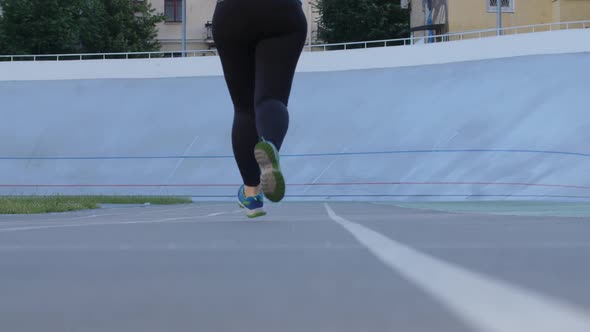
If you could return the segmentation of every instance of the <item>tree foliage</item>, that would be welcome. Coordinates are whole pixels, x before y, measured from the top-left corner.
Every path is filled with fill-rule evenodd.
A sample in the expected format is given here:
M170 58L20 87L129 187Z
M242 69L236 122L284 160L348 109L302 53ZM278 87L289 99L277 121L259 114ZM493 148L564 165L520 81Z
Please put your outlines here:
M409 10L400 7L400 1L388 0L317 0L316 8L320 17L318 23L319 27L318 38L324 42L329 43L335 43L374 40L390 39L404 37L408 35L410 19Z
M160 46L156 39L158 23L164 20L164 16L156 13L149 1L121 0L0 0L2 15L0 19L0 53L7 54L58 54L100 52L125 52L158 50Z

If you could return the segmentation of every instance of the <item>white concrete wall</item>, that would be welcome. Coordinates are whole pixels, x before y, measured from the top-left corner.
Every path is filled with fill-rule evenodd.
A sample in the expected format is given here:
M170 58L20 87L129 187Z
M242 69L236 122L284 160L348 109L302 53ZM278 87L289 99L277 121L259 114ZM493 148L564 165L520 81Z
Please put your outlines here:
M590 52L590 29L579 30L558 31L505 36L498 38L488 38L432 44L423 44L400 47L375 48L341 51L317 52L303 52L297 72L317 72L404 67L502 58L531 55ZM161 78L211 76L222 76L221 66L218 58L213 56L160 59L108 60L20 62L0 62L0 81L23 80L103 79L108 78Z
M282 155L291 198L323 198L327 197L407 199L506 198L590 198L590 120L587 89L590 60L588 31L562 31L544 34L433 45L305 55L296 77L291 104L291 126ZM231 153L230 136L232 109L215 57L197 59L20 63L0 64L0 194L58 193L161 194L232 197L240 181ZM509 48L522 56L507 58Z

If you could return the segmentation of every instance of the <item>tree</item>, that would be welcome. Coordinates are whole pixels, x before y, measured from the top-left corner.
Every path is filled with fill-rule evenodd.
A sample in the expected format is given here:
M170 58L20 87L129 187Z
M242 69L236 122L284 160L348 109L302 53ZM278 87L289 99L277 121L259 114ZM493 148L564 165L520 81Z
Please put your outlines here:
M156 40L157 34L157 24L165 20L165 16L161 14L155 14L155 10L149 1L123 0L99 0L94 8L94 12L99 14L84 17L81 33L81 40L87 52L128 52L155 51L160 49L160 43Z
M316 8L320 17L318 23L319 29L318 34L318 38L327 43L336 43L373 40L378 40L399 38L408 36L410 16L409 10L401 8L400 1L388 0L317 0Z
M75 49L77 42L77 30L75 1L69 0L0 0L0 5L3 11L1 20L4 48L3 53L19 54L32 53L40 54L49 52L60 53Z
M73 53L151 51L158 50L160 46L156 39L157 31L156 24L164 20L164 15L156 14L149 1L125 0L0 0L0 6L3 12L0 21L0 53L9 54L64 54Z
M7 48L5 39L6 37L4 31L4 29L2 23L2 16L1 7L0 10L0 54L8 53L4 51Z

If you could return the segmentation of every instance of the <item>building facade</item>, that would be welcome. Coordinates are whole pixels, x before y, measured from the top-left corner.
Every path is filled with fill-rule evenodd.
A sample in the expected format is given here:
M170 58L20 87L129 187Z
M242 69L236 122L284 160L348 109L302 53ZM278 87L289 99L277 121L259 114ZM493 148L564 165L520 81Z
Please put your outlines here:
M459 32L497 28L497 2L501 1L502 9L502 27L510 27L559 22L590 20L590 0L411 0L409 4L411 11L411 27L415 37L440 34L448 32Z
M211 23L217 0L186 0L186 16L187 20L186 25L187 50L200 50L214 48L214 41L211 34ZM162 51L175 51L182 50L182 17L183 11L182 4L183 0L150 0L153 6L158 13L164 13L166 17L166 22L161 23L158 27L159 31L158 38L162 46ZM311 1L308 0L303 2L303 8L308 20L309 28L307 44L311 38L312 42L317 34L317 16L313 4L315 0Z

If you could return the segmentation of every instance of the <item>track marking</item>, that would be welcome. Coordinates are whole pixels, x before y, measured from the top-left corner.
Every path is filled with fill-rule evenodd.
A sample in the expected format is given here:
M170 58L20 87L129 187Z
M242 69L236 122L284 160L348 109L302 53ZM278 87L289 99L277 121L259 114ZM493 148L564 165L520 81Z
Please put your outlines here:
M449 214L469 215L484 216L504 216L530 218L559 218L554 222L563 222L566 218L568 222L570 221L577 221L577 219L587 219L589 216L582 215L578 216L570 215L556 215L536 213L538 214L530 213L506 212L498 212L482 210L483 211L466 211L446 209L435 207L419 207L400 205L393 203L388 203L370 202L374 205L393 207L402 209L406 209L430 212L439 212Z
M303 193L303 195L307 194L307 193L311 188L311 186L316 185L320 178L322 178L325 173L330 169L331 169L334 164L340 159L341 155L338 155L329 163L327 167L322 170L319 175L316 176L312 181L306 188ZM345 153L348 149L348 147L346 147L342 149L340 153Z
M486 332L522 332L526 331L543 332L565 331L572 332L590 332L590 315L582 310L560 301L463 268L429 256L388 238L379 233L337 215L328 205L324 205L331 219L349 232L383 263L432 296L467 324L477 331Z
M298 245L300 244L262 244L246 245L235 243L227 243L223 242L219 243L182 243L170 242L172 243L153 244L147 245L143 244L131 243L97 244L68 244L46 245L4 245L0 244L0 253L7 252L66 252L71 251L76 252L117 251L151 251L155 252L166 251L238 251L242 252L247 251L261 251L265 252L286 251L299 251L303 250L310 251L355 251L366 250L361 244L333 244L323 243Z
M82 216L78 217L70 218L70 220L74 220L87 219L95 218L109 216L119 216L124 214L91 214L93 215ZM52 219L55 220L60 220L58 219Z
M204 208L211 207L215 207L219 206L228 205L229 204L215 204L211 205L197 204L192 203L187 206L173 208L161 209L146 211L139 213L142 214L152 214L164 212L176 211L191 210L191 209L198 210Z
M185 206L178 208L160 209L147 211L136 213L131 212L125 213L115 213L95 214L85 215L73 217L69 216L65 216L60 218L36 218L25 220L0 220L0 227L5 226L9 226L12 224L35 223L54 221L66 222L84 219L92 219L100 217L115 216L130 216L136 214L154 214L164 212L178 211L189 210L199 210L210 207L226 206L229 204L218 204L206 205L188 204L191 206ZM25 217L22 215L18 215L20 218Z
M185 158L180 158L182 159L179 159L173 170L169 175L167 179L167 183L170 183L170 181L177 171L183 162L184 162ZM191 150L193 146L199 138L198 134L197 136L195 136L193 140L188 147L187 147L182 155L183 157L187 155L187 153Z
M220 212L216 213L212 213L206 216L208 217L217 216L225 214L227 212ZM239 211L241 210L236 210Z
M22 231L39 230L61 228L83 227L96 226L121 225L138 224L164 223L165 222L198 222L205 222L200 219L211 217L208 215L201 215L199 216L193 216L170 218L151 220L124 221L112 222L100 222L78 223L59 224L38 226L8 227L10 228L0 228L0 232L13 232ZM241 210L236 210L234 211L230 211L218 213L217 215L231 214L239 212ZM217 220L211 222L221 222Z
M122 213L117 213L119 214L95 214L79 216L75 217L55 218L44 219L32 220L30 221L35 221L35 222L39 221L43 222L48 221L62 221L73 220L88 219L100 217L111 216L117 216L126 215Z
M22 218L25 215L17 215L25 220L12 220L0 221L0 226L4 226L12 224L35 223L41 222L60 221L64 222L74 220L88 219L92 219L100 217L112 216L116 216L127 215L125 214L93 214L89 215L86 215L74 217L52 218L47 219L41 218L26 219ZM39 215L28 215L35 217Z

